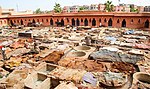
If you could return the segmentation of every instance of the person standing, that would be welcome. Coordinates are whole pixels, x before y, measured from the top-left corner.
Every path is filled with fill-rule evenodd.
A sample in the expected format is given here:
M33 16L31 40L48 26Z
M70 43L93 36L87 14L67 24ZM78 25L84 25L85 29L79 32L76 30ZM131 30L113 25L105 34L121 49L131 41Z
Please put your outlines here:
M6 60L5 49L3 46L0 46L1 53L3 58L2 60Z
M100 23L100 27L102 27L102 23Z
M90 37L89 32L85 38L86 44L86 45L90 46L91 44L91 35Z

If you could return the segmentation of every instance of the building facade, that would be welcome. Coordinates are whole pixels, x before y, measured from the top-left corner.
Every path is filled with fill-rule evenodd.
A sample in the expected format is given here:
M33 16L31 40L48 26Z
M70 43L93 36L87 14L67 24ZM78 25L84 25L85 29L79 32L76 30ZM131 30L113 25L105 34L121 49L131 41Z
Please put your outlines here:
M62 13L58 14L53 13L49 14L35 15L34 14L30 15L13 15L6 17L1 17L0 20L6 20L6 23L10 25L23 25L28 26L29 21L30 22L34 23L39 22L43 23L43 26L58 26L58 21L61 25L62 26L68 25L77 26L87 26L98 27L100 24L107 27L107 26L112 27L121 28L119 27L135 28L139 29L146 28L150 28L150 14L146 13L120 13L110 12L88 11L87 12L83 11L85 12L71 13Z
M137 6L138 10L140 13L144 12L144 6L138 6L138 8Z
M90 6L90 10L97 11L98 11L98 4L91 4Z
M98 4L93 4L89 5L77 6L79 5L71 6L64 6L63 11L65 13L77 12L82 11L97 11L106 12L105 9L105 4L100 4L102 3ZM124 4L120 4L116 6L114 6L113 11L116 12L140 12L140 13L145 11L146 12L150 12L150 7L149 6L143 7L145 6L139 6L132 4L126 4L122 3ZM80 10L81 7L83 10Z
M98 10L103 12L104 10L105 12L105 5L103 4L98 4Z
M33 14L33 11L29 10L25 11L21 11L17 12L13 9L2 9L0 6L0 27L3 26L7 26L9 23L7 17L14 15L28 15ZM4 19L1 19L2 18Z
M144 12L150 12L150 6L145 6L144 8Z
M63 9L63 13L70 13L70 6L64 6Z
M71 13L78 12L81 6L75 5L73 6L64 6L63 9L63 13L70 13L73 12Z

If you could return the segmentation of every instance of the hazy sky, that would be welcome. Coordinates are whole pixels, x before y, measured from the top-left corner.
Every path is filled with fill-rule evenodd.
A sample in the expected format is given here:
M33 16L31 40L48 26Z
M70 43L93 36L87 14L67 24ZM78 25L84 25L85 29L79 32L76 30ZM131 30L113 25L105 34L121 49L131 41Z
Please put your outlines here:
M108 0L0 0L0 6L3 8L12 8L16 10L17 10L17 6L19 11L28 10L36 10L37 8L41 8L41 10L52 10L55 4L55 2L60 3L62 8L64 6L80 5L88 5L93 4L104 3ZM120 3L133 4L135 4L141 6L150 6L150 0L120 0ZM118 0L110 0L114 2L112 3L116 5L118 4Z

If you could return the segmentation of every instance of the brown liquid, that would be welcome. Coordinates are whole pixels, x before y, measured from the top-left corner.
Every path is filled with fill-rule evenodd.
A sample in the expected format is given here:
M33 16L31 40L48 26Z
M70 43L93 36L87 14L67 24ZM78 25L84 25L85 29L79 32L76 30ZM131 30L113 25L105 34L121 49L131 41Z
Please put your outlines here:
M150 81L138 80L143 83L150 84Z

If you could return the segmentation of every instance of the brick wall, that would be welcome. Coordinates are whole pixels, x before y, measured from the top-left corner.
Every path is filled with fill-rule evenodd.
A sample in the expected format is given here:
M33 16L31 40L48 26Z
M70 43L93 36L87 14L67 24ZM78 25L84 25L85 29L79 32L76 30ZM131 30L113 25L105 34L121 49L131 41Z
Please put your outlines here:
M53 22L53 26L57 26L58 25L54 22L57 22L57 19L60 23L62 19L64 21L64 25L72 25L72 23L75 23L75 26L77 26L77 18L80 25L80 26L84 26L85 24L85 20L86 18L88 22L88 26L92 26L92 22L95 22L96 24L96 25L92 27L97 27L101 24L100 23L105 26L108 26L108 23L111 27L111 20L112 22L112 27L122 27L122 24L126 24L125 26L129 28L144 28L145 24L145 23L147 20L150 21L150 15L148 14L144 14L138 13L140 14L134 13L114 13L98 12L81 12L77 13L73 14L74 13L68 14L70 13L66 14L67 13L63 14L64 13L58 14L44 15L36 16L38 15L34 15L28 16L30 15L24 16L15 16L13 17L12 15L11 19L9 16L9 21L11 21L16 24L21 24L21 19L23 22L23 24L27 26L28 22L30 21L32 22L34 18L35 22L42 22L44 26L50 26L50 20L54 21ZM125 22L127 23L123 23L123 19ZM95 21L92 20L94 19ZM71 22L74 21L76 22Z

